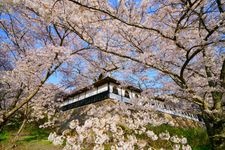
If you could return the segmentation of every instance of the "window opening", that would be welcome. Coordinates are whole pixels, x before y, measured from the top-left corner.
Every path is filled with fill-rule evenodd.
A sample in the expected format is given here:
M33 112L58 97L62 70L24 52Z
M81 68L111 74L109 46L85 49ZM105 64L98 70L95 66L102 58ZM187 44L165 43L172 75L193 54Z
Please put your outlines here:
M118 91L117 87L114 86L113 89L113 93L118 95L119 94Z
M125 97L130 98L129 93L128 91L125 91Z

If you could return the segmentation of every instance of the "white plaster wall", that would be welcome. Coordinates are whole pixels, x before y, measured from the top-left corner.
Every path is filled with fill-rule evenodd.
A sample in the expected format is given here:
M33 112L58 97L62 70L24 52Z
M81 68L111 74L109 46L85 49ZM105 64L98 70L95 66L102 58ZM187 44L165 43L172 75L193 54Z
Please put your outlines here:
M125 89L123 89L116 84L112 83L110 83L110 90L111 94L113 91L113 87L117 87L118 93L119 96L123 96L124 98L125 93ZM129 90L128 91L129 93ZM131 96L131 95L130 94L130 96Z
M118 85L113 83L110 83L109 85L111 94L113 92L113 88L114 86L117 87L118 91L119 91Z
M119 86L118 88L118 92L121 97L123 93L123 92L121 88Z
M79 93L79 100L86 98L85 97L85 93L81 93L80 95Z
M78 101L78 96L75 96L74 99L74 101Z
M122 89L116 84L112 83L110 83L110 92L112 93L113 92L113 88L114 86L117 87L118 93L120 96L121 96L123 92L122 93Z
M122 100L121 96L113 93L110 93L109 96L110 98L115 100L122 101Z
M134 100L135 96L135 92L132 91L130 94L131 98L133 98Z
M76 96L71 100L68 102L71 103L77 101L78 101L78 96Z
M134 91L131 91L130 94L131 98L136 99L136 96L135 95L137 94L139 98L140 96L140 94Z
M120 95L122 95L125 100L126 98L126 101L129 101L129 99L124 97L125 95L125 91L128 91L130 98L130 99L134 99L137 97L135 95L137 94L139 97L140 95L138 92L132 91L128 89L121 89L117 84L111 83L110 82L109 88L110 86L110 90L111 94L113 91L113 87L117 87L118 91L118 95L122 96Z
M103 85L98 87L98 93L100 93L108 90L108 84L107 83Z
M120 95L124 96L125 94L125 90L124 89L120 89L120 93L121 91Z
M87 91L86 92L86 97L89 97L94 95L97 94L97 88L92 88L94 89L91 89Z

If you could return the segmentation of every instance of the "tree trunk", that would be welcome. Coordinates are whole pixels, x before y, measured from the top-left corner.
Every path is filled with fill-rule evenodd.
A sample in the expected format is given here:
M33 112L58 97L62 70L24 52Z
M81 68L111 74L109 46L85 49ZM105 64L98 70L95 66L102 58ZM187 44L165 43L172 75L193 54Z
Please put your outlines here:
M24 128L27 121L27 119L25 118L22 123L14 138L12 139L11 144L9 147L10 148L5 149L8 150L15 149L17 146L16 142L18 141L20 133L21 133Z
M5 126L10 117L11 117L20 109L26 104L30 101L31 101L31 100L38 92L40 88L44 83L44 82L42 83L38 86L37 87L34 91L30 93L31 94L20 102L22 103L20 103L11 110L5 113L7 114L3 115L2 121L0 123L0 130L2 130L4 126Z
M207 134L208 134L212 149L215 150L225 150L225 119L224 121L223 117L209 117L212 116L204 112L203 117L207 130ZM219 114L218 116L220 116Z

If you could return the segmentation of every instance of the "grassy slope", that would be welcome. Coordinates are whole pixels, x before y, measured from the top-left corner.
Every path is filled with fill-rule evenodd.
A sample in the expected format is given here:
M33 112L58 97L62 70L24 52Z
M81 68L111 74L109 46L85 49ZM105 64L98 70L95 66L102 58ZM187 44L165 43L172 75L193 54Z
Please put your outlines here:
M172 136L174 135L183 136L187 138L188 142L193 149L194 150L210 150L210 148L207 134L205 130L206 129L200 128L190 128L172 127L168 125L163 125L155 127L151 126L149 126L146 128L153 131L157 134L162 133L160 132L165 132L166 129L170 134ZM164 147L166 143L160 143L163 144L164 144ZM156 146L159 147L160 147L160 145Z
M12 149L19 150L59 150L63 148L59 146L55 146L52 144L47 140L49 132L49 131L42 129L40 129L34 126L29 126L24 129L20 135L18 140L16 143L16 147ZM12 142L12 140L15 135L17 131L17 130L10 128L6 129L0 133L0 150L7 150L7 149L11 150Z
M30 126L25 128L21 134L19 139L16 144L18 144L16 148L13 149L18 150L59 150L63 148L59 146L55 146L48 141L47 140L48 135L50 131L49 131L32 126ZM146 129L151 130L158 134L167 130L172 135L184 136L188 138L188 142L194 150L210 150L208 143L208 138L206 133L204 129L202 128L184 128L172 127L168 125L154 126L149 125ZM0 133L0 150L5 150L11 146L11 141L14 136L16 132L16 130L8 129ZM166 147L171 150L171 144L167 141L153 141L149 140L150 145L156 148L164 147ZM148 139L148 136L147 138L145 134L141 135L137 135L139 140L140 139ZM128 135L130 131L125 129Z
M167 130L171 135L175 135L182 136L186 137L191 147L195 150L210 150L208 138L205 129L201 126L200 126L195 122L166 114L163 114L159 112L153 112L158 114L159 117L163 117L173 121L180 127L174 127L167 125L156 126L156 127L149 125L147 127L148 130L151 130L158 135L158 134ZM51 131L40 129L37 126L28 124L22 132L20 136L19 141L15 144L19 145L14 150L59 150L63 148L59 146L55 146L46 140L48 136ZM4 150L11 145L12 139L16 133L20 125L20 121L16 120L13 120L14 126L6 129L0 133L0 150ZM137 135L139 139L147 140L150 146L157 148L166 147L171 150L171 143L167 141L153 141L144 134L142 135ZM78 119L85 120L83 115L79 114L79 112L83 112L79 109L75 109L70 112L66 112L73 114L71 119L67 121L63 120L65 129L70 121L74 119ZM133 131L124 127L126 131L126 134L133 133ZM108 149L111 147L106 145L104 149ZM96 103L100 105L105 105L102 103Z

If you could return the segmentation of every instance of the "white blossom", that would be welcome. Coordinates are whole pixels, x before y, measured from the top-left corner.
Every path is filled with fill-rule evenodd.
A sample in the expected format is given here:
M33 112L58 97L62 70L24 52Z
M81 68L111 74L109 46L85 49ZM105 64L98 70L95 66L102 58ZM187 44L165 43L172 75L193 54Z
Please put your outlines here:
M48 137L48 139L50 142L54 141L54 140L57 136L55 132L51 133L50 133Z
M178 136L174 135L176 136L172 136L170 139L171 142L176 143L180 143L181 141L181 140Z
M170 139L170 135L168 131L164 132L163 132L159 134L160 139L165 140L169 140Z
M154 141L158 139L158 136L152 131L148 130L146 133L149 138L150 138Z
M56 145L62 145L64 141L64 137L62 136L56 136L53 141L53 144Z
M179 143L183 144L187 144L187 138L183 137L181 138L181 142Z
M78 120L72 120L69 125L70 128L73 129L74 129L78 126L79 122Z
M192 150L191 146L189 145L182 145L182 150Z
M95 145L93 148L93 150L104 150L104 146L100 145Z
M101 145L110 139L109 138L106 134L100 134L96 136L95 143Z
M179 144L175 144L174 146L173 144L173 150L180 150L180 145Z

